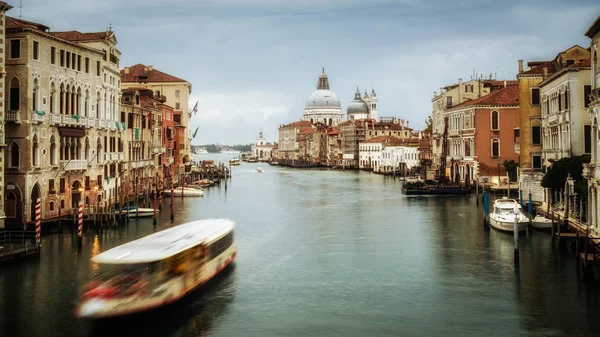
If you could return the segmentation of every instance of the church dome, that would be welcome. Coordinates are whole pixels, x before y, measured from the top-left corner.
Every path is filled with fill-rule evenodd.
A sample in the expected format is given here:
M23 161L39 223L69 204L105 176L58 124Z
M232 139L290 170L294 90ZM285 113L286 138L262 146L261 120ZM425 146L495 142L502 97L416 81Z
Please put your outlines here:
M357 91L356 91L354 100L348 105L347 110L347 114L350 115L359 114L363 114L368 115L369 113L369 108L367 104L361 97L360 91L359 91L357 87Z
M310 95L306 103L305 108L309 109L314 108L340 108L341 110L341 105L340 101L335 93L330 90L326 90L318 89Z

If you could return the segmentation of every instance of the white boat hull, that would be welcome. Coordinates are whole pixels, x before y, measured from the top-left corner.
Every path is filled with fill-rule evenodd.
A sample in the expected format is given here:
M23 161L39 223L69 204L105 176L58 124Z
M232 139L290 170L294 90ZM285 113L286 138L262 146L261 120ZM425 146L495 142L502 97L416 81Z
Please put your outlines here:
M504 221L496 219L492 216L490 216L489 221L490 228L491 227L501 231L508 232L514 232L514 221ZM521 221L519 222L518 223L518 230L519 232L524 231L526 231L529 221Z
M549 219L543 218L539 218L537 217L532 220L532 227L533 227L537 229L550 229L552 226L552 221Z
M200 189L192 188L188 188L186 187L183 192L184 197L199 197L203 196L204 192ZM177 197L181 197L182 193L182 192L181 188L178 188L174 189L174 196ZM171 191L170 189L166 189L165 191L164 189L164 195L170 196L171 195Z
M160 291L153 294L141 295L137 295L125 298L111 299L98 299L96 298L85 301L77 308L75 313L78 317L95 319L112 317L132 314L150 310L173 303L203 284L207 282L232 263L236 256L236 247L234 242L230 247L213 259L205 264L196 271L189 272L182 276L174 278L160 287Z

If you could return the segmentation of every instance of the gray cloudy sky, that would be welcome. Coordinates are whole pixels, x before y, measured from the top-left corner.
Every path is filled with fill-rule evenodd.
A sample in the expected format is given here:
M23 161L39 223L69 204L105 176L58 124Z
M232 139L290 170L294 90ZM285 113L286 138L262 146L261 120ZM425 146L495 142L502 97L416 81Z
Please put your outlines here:
M558 52L576 44L589 48L589 40L583 34L600 12L600 2L596 0L555 1L551 0L463 0L459 1L377 0L64 0L23 0L22 18L47 24L54 31L68 30L95 31L106 29L111 22L123 54L121 66L144 63L166 72L186 79L193 84L191 106L199 99L199 113L192 118L192 127L201 126L193 144L218 143L252 143L261 127L269 141L277 140L277 126L299 119L302 115L305 101L316 87L317 79L323 65L329 77L332 90L340 97L344 109L352 99L357 85L363 90L375 87L380 103L379 116L395 116L409 120L413 128L422 128L431 108L431 96L442 86L456 82L457 78L469 79L474 71L484 74L497 73L498 79L515 79L518 60L552 59ZM19 17L19 9L15 8L8 14ZM12 5L18 8L19 0L7 0Z

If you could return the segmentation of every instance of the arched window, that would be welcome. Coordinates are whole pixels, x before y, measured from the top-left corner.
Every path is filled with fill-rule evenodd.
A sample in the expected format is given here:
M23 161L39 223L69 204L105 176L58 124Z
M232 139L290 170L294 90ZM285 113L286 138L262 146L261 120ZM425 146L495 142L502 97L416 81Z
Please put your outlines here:
M491 150L492 157L496 158L499 157L500 150L499 147L499 140L497 139L493 139L492 142L492 152Z
M19 110L20 108L20 82L17 77L13 77L10 82L10 85L9 110Z
M34 112L38 110L40 110L39 107L39 83L37 79L34 79L33 83L32 94L32 107Z
M99 91L97 92L96 103L96 116L99 120L101 117L101 95Z
M6 196L5 201L5 214L7 218L15 218L17 215L17 198L14 192L9 190Z
M9 148L10 167L13 168L18 168L20 163L20 150L18 144L14 141Z
M333 121L332 118L329 118L329 124L328 122L329 126L331 126Z
M65 101L66 103L66 92L64 84L61 83L60 87L59 108L60 114L66 114Z
M499 112L497 111L492 111L491 114L491 130L496 131L500 130L499 129Z
M38 139L37 135L34 135L32 143L32 166L37 167L41 166L40 165L40 152Z
M85 94L84 109L84 113L86 117L93 117L90 115L89 108L89 98L90 98L89 94L89 90L86 90Z
M89 140L90 139L86 138L85 143L85 157L86 161L89 161L90 159L91 148L90 147Z
M75 100L75 114L80 115L82 114L83 109L81 109L82 96L82 92L80 87L79 89L78 87Z
M50 165L55 165L57 164L56 159L56 144L55 137L52 135L50 139L50 151L49 155L50 159Z
M53 81L51 84L51 91L49 97L49 111L50 113L54 113L56 112L55 107L55 99L56 91L55 84Z

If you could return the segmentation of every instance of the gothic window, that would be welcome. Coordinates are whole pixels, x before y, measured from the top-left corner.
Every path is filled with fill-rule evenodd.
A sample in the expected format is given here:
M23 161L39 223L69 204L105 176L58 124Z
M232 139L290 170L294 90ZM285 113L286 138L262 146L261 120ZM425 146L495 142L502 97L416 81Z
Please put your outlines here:
M12 110L19 110L20 106L20 83L17 77L13 77L11 80L10 85L9 109Z
M39 110L39 83L37 79L34 79L32 93L32 104L33 110L34 112L38 110Z
M491 130L496 131L500 130L499 129L499 112L497 111L492 111L491 114Z
M55 109L54 105L55 103L55 99L56 91L54 82L52 82L51 85L51 91L49 97L49 109L50 113L55 113Z
M10 167L14 168L18 168L20 163L20 150L18 144L15 142L13 142L10 147L9 149Z
M37 167L41 166L40 165L40 152L38 139L37 135L34 135L33 139L32 150L32 166Z
M492 142L492 149L491 154L493 158L495 158L499 157L499 140L497 139L493 139Z

